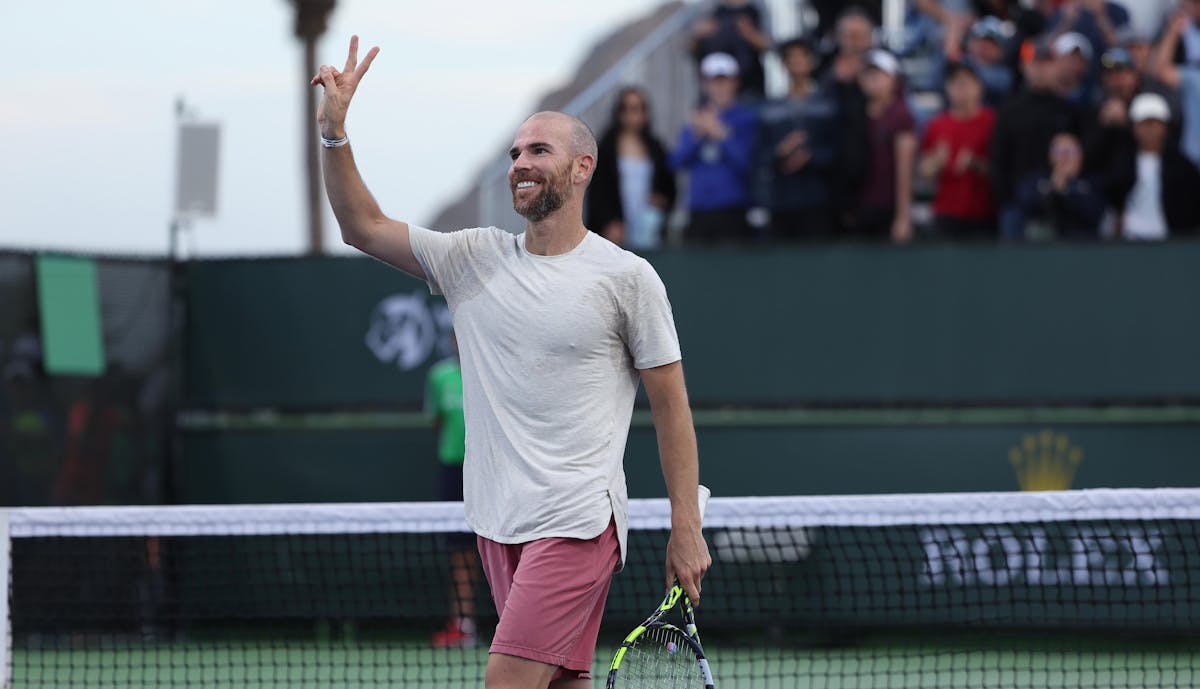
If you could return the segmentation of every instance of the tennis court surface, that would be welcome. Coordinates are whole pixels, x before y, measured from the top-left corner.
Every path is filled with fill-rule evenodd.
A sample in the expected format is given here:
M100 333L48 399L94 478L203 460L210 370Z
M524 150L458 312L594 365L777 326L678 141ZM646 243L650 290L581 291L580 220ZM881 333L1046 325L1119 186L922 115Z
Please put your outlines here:
M718 687L896 687L1194 687L1200 676L1200 490L1159 489L1024 493L712 499L704 523L714 560L696 616ZM431 648L430 638L449 616L450 549L465 526L458 503L210 507L21 509L0 512L0 562L9 566L11 583L0 627L0 687L481 687L493 612L483 582L475 587L482 641L476 648ZM616 578L596 659L597 687L618 640L659 603L669 512L664 499L632 501L629 565Z

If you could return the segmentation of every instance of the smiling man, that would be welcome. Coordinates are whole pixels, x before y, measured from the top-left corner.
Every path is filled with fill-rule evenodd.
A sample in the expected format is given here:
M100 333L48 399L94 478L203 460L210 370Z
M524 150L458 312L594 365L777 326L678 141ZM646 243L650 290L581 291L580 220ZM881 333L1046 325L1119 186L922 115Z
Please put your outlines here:
M650 400L672 512L672 527L666 555L666 582L679 581L694 602L699 600L701 578L712 562L699 527L697 451L675 327L664 286L650 264L587 230L582 221L583 197L596 163L596 143L585 123L562 113L536 113L521 126L512 144L509 180L515 210L528 221L521 235L491 227L439 233L384 216L356 170L345 129L347 106L379 49L373 47L359 64L355 36L343 71L324 65L311 82L325 88L318 111L326 189L345 242L427 282L432 292L444 294L454 319L462 364L466 442L464 502L499 615L486 674L487 688L588 687L598 630L613 571L624 563L628 501L622 462L637 386L644 383Z

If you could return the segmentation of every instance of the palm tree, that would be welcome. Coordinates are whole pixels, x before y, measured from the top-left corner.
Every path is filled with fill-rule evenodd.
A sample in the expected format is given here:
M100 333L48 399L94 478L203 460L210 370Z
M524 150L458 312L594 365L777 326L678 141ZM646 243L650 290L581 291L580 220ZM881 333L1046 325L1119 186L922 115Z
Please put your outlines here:
M323 209L321 193L321 178L317 127L315 119L316 103L316 91L306 85L317 69L316 54L317 39L326 31L328 16L336 4L336 0L290 0L296 9L295 35L304 42L304 68L303 79L300 83L304 84L303 137L307 175L306 183L309 226L309 254L320 254L324 252L323 234Z

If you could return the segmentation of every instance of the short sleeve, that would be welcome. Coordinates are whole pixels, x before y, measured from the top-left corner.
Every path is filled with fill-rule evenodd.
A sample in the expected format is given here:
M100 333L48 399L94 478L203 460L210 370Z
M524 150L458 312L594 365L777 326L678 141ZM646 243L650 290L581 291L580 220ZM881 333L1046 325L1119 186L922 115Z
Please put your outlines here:
M465 274L478 265L485 255L490 255L498 248L497 237L502 236L511 238L511 234L492 228L474 228L445 233L435 231L410 224L409 231L411 248L415 257L422 267L432 294L444 294L449 298Z
M410 246L415 257L423 269L431 294L444 294L442 286L449 270L448 265L456 244L456 233L441 233L411 224L409 228Z
M681 360L681 352L671 307L664 284L649 263L642 260L634 276L635 288L627 293L626 303L622 305L622 313L625 320L624 327L627 339L626 344L632 356L635 369L649 369Z

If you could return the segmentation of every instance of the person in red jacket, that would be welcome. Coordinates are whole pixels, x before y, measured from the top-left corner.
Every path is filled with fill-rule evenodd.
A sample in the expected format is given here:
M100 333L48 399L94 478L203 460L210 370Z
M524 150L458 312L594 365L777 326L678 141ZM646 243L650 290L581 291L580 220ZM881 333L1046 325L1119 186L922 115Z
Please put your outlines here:
M969 238L992 238L996 237L995 206L990 188L988 159L992 134L996 118L995 112L983 104L984 88L981 77L965 62L949 65L946 75L947 110L930 121L921 142L918 170L920 176L937 181L933 203L936 234L941 237L954 239Z

